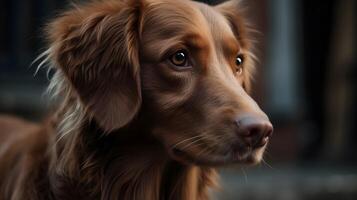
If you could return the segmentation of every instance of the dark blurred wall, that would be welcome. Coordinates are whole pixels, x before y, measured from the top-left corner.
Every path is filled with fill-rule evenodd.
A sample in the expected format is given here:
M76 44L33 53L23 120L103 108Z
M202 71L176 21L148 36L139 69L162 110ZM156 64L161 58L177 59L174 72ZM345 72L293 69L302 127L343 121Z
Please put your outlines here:
M30 66L32 61L37 57L44 48L43 31L44 24L56 15L56 11L68 5L64 1L56 0L13 0L9 1L0 1L0 112L20 115L29 119L40 119L44 111L47 106L47 102L42 95L44 89L47 82L47 79L44 71L40 71L35 78L36 65Z
M357 121L355 117L357 113L355 104L357 95L356 88L357 83L356 78L357 58L356 60L357 50L356 40L357 30L357 2L352 0L341 0L336 2L334 15L335 19L331 24L332 28L331 42L328 57L325 94L325 132L326 139L324 143L324 156L333 161L346 163L357 161L357 157L355 153L357 149L355 144L357 140L355 130Z
M306 0L302 1L303 10L303 34L304 40L303 44L304 62L303 68L304 80L303 85L306 97L305 118L306 121L311 124L312 131L306 137L312 138L307 141L301 153L307 159L313 159L317 156L325 138L325 117L326 113L324 105L325 97L326 80L329 64L328 66L331 44L330 46L333 27L335 19L335 12L336 0L317 1Z
M336 161L337 160L345 162L356 162L356 156L352 152L356 151L355 145L351 144L357 142L352 126L357 122L353 117L357 114L351 100L355 98L356 92L353 88L356 84L356 76L351 75L355 73L356 65L356 26L357 12L356 2L352 0L345 0L337 1L333 0L319 1L315 1L303 0L303 15L304 41L303 45L304 59L304 83L303 87L306 95L305 104L305 116L304 120L312 124L311 131L303 133L305 137L312 138L303 145L301 153L304 159L313 160L324 158Z

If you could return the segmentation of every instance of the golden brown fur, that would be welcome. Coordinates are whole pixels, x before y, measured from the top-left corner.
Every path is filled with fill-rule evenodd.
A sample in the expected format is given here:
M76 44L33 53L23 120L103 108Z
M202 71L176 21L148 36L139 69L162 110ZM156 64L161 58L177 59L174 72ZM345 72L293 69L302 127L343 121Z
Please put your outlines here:
M248 94L253 67L249 30L242 16L238 2L233 1L213 7L186 0L119 0L94 2L74 7L57 18L47 28L49 48L43 55L44 59L42 65L48 63L50 69L55 71L48 90L58 102L57 112L41 126L8 118L0 119L0 200L47 199L142 199L154 200L158 199L203 200L208 199L208 189L216 185L216 165L260 162L266 143L258 147L247 146L239 137L242 131L235 124L236 116L251 115L264 121L263 128L269 127L268 119ZM182 49L189 53L190 67L180 68L171 64L169 56ZM242 71L235 73L235 61L237 54L245 56Z

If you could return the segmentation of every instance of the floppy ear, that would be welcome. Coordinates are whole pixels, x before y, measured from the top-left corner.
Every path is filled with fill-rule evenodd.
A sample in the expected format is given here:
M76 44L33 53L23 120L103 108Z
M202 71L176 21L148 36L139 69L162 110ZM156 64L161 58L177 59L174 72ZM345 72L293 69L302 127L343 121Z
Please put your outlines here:
M222 14L223 14L229 23L235 36L237 39L241 47L241 52L244 56L243 74L244 76L243 86L245 90L249 93L251 90L251 83L253 75L255 71L254 62L256 58L253 52L253 36L256 32L252 27L249 22L246 16L246 11L244 6L241 0L230 0L216 6L216 9Z
M61 70L73 87L83 104L94 118L104 130L109 131L120 128L129 123L135 116L139 109L141 104L140 71L138 56L138 33L137 33L141 6L138 0L129 0L124 2L99 2L78 6L71 10L66 12L47 27L50 41L50 56L59 70Z

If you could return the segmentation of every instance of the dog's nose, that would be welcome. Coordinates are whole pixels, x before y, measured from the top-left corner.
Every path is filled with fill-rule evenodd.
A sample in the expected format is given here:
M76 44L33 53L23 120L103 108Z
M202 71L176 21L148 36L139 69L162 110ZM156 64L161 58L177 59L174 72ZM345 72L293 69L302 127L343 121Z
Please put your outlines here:
M264 146L268 141L269 137L271 137L273 132L273 127L269 120L267 118L263 118L258 116L250 115L247 115L243 116L237 117L235 121L238 128L237 131L239 138L243 139L245 143L255 148L258 147Z

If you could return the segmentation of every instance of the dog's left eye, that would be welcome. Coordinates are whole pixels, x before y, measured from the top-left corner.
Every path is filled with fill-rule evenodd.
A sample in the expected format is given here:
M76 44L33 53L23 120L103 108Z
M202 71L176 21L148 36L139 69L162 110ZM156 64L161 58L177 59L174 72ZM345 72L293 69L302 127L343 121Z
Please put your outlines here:
M182 67L187 67L188 63L188 57L187 53L183 50L180 50L176 52L172 55L171 55L170 59L171 63L175 65L175 66Z
M235 66L236 64L235 69L235 73L239 75L240 74L242 73L243 69L243 63L244 59L243 58L243 54L242 56L241 54L237 56L235 62Z

